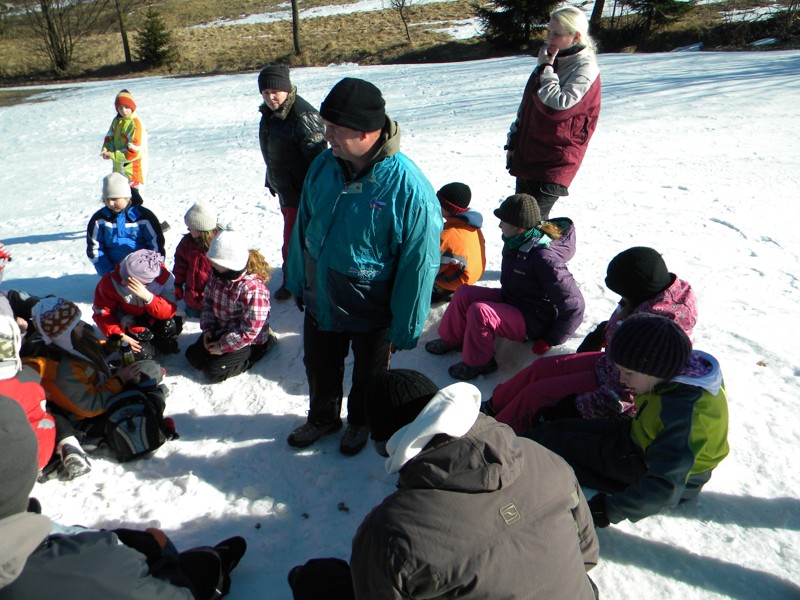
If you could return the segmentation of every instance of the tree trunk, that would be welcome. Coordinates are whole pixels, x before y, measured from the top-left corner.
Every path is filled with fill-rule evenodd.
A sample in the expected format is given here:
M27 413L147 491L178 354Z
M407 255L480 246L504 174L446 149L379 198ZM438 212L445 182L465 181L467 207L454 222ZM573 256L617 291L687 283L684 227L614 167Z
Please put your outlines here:
M593 34L595 34L599 28L601 23L602 16L604 9L605 0L595 0L595 2L591 16L590 20L590 24L591 28Z
M294 50L295 55L300 55L302 50L300 40L300 21L298 5L298 0L291 0L292 14L292 27Z
M125 61L128 66L132 65L132 61L127 32L124 12L121 7L120 0L115 0L115 4L117 13L120 32L122 40L125 58Z

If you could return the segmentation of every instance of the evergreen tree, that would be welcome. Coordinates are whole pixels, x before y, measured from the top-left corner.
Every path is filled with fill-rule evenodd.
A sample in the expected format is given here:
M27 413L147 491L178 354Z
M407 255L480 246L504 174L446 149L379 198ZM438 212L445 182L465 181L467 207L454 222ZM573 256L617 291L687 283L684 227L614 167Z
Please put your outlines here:
M536 31L544 26L549 20L549 16L561 0L494 0L492 9L485 6L476 6L478 16L484 27L486 39L496 47L517 49L529 45Z
M136 51L136 56L139 61L152 66L158 66L174 58L175 52L171 36L159 12L152 6L148 6L142 26L138 29L135 37Z

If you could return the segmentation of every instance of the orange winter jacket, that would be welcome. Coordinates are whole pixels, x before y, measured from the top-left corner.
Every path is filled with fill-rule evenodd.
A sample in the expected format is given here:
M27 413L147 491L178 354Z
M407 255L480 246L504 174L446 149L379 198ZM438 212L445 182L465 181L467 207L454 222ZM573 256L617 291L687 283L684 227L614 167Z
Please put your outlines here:
M135 111L128 119L118 116L114 118L104 140L102 149L111 152L111 159L113 163L113 171L118 172L125 176L134 188L144 184L147 167L147 130Z
M480 227L482 220L480 214L474 211L468 211L459 215L446 217L441 239L441 265L435 280L435 285L445 290L454 291L463 284L473 284L479 280L484 271L486 262L485 253L485 242Z

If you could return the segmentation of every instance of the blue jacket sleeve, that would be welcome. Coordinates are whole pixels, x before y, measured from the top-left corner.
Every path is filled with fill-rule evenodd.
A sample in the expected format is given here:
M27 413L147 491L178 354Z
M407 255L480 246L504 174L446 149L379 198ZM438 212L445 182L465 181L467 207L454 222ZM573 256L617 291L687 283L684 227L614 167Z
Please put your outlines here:
M392 318L389 334L390 341L400 349L411 349L415 347L422 330L429 311L433 285L440 263L440 239L442 228L441 208L428 181L417 183L412 192L413 196L405 216L403 226L404 235L401 241L401 252L393 285L391 302Z

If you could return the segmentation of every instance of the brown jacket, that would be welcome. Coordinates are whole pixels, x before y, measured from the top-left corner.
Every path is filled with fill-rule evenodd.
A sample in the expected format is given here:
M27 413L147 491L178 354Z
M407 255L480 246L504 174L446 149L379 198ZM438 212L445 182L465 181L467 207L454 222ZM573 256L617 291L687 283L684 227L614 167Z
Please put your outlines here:
M351 563L355 593L357 599L463 598L491 600L537 598L581 600L595 598L586 572L598 562L598 543L587 504L572 471L562 459L537 444L516 436L511 429L482 414L471 428L464 437L435 436L419 455L408 461L399 473L398 491L389 496L364 519L353 541Z

